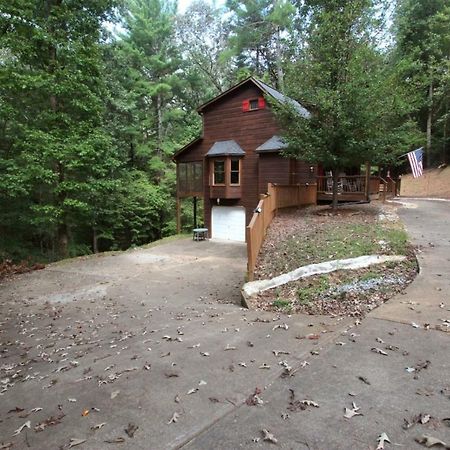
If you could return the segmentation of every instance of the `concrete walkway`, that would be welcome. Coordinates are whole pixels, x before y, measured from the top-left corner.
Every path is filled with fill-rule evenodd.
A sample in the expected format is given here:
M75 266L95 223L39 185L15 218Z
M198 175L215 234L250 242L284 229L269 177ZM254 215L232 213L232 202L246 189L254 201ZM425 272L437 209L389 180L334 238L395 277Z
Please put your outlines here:
M195 242L185 239L152 248L66 261L50 266L44 270L18 276L0 285L0 448L27 449L68 449L72 438L83 441L76 448L101 450L108 448L145 449L169 449L183 446L234 412L259 387L269 386L289 365L294 371L309 356L334 339L337 331L351 321L338 318L300 316L290 317L241 309L239 305L246 264L244 245L215 242ZM211 447L218 448L227 443L220 442ZM308 334L321 339L307 339Z
M444 321L450 319L450 207L445 202L414 201L398 210L419 250L420 274L407 290L373 312L356 328L344 333L317 355L309 358L309 363L292 377L279 379L260 395L264 403L259 406L242 406L192 441L186 448L205 449L268 448L274 444L264 440L263 428L272 433L280 448L317 450L346 449L376 449L379 435L386 433L392 443L384 443L384 448L420 449L425 448L414 440L428 434L450 444L450 334ZM363 414L344 419L344 408L352 409L352 401L359 408L357 412ZM319 407L304 405L303 400L313 400ZM416 423L420 413L424 424Z
M386 432L392 443L384 448L422 449L413 439L425 433L450 442L450 428L441 420L450 416L450 334L432 329L450 319L449 211L446 203L418 202L399 210L416 242L421 245L421 274L406 292L375 311L358 326L352 318L279 315L242 309L238 305L245 269L245 246L183 240L148 249L67 261L38 272L22 275L0 285L0 448L25 449L66 449L79 442L77 449L210 449L269 448L275 444L263 440L263 428L274 434L280 448L328 450L337 449L376 449L378 434ZM420 413L432 415L428 422L403 429L404 419L411 420ZM354 401L362 415L344 419L344 407L351 408ZM373 352L375 347L388 355ZM422 328L428 322L431 329Z

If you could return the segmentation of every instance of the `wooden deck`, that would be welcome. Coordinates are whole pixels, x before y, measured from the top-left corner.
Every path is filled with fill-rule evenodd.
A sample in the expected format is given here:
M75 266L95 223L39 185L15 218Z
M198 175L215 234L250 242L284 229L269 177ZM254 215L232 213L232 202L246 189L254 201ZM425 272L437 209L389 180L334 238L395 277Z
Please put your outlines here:
M367 201L377 199L379 198L380 184L380 177L372 176L368 181L364 175L355 175L353 176L345 176L339 177L338 184L338 201L340 202ZM322 176L317 178L317 201L332 201L332 191L333 181L331 176Z

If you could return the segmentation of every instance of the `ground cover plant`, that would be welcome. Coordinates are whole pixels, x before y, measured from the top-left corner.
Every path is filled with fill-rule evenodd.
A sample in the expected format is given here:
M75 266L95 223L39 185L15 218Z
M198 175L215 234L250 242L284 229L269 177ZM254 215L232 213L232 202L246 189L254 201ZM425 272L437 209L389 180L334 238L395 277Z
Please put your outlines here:
M256 270L256 279L271 278L305 265L338 259L351 258L369 254L396 255L403 255L407 257L403 262L387 263L353 271L341 271L305 278L259 294L254 301L256 307L288 313L299 312L310 314L342 314L354 316L362 316L391 297L396 293L401 291L410 283L417 273L417 262L406 232L392 211L382 213L379 206L367 205L355 205L340 208L336 214L331 214L326 206L299 210L291 210L281 211L270 226L266 240L261 251Z

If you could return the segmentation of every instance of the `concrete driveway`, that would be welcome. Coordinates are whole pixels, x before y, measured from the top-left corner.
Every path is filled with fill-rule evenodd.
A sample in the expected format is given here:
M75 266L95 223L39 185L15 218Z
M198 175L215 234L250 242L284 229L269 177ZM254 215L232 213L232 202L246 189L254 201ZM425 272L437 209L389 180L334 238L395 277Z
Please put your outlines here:
M351 323L350 319L323 317L289 317L242 309L238 304L246 266L245 245L213 242L194 242L185 238L152 248L65 261L36 272L18 276L0 286L0 448L66 449L75 444L81 449L129 448L134 449L168 449L183 446L235 411L251 396L250 403L259 401L251 395L268 387L287 367L294 369L308 366L303 361L335 338L335 331ZM226 447L228 442L215 442L213 448ZM307 334L317 334L321 339L304 339Z
M361 324L338 337L319 354L309 357L310 365L298 372L295 376L277 380L262 396L264 404L259 407L241 407L197 437L186 446L190 449L205 449L268 448L273 444L264 439L263 429L268 430L277 441L277 447L289 449L330 450L421 449L426 448L418 442L429 436L450 443L450 202L404 200L398 212L405 223L414 243L418 248L418 258L421 270L415 281L402 293L371 312ZM352 411L354 405L358 408L354 417L344 418L345 407ZM391 441L381 446L378 437L385 432ZM319 407L302 403L303 400L313 400Z

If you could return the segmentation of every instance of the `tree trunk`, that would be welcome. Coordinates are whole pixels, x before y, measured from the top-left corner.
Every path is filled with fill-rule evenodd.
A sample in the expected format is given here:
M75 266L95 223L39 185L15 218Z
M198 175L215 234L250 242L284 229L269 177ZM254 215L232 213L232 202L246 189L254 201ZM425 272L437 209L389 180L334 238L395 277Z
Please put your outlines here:
M446 165L447 161L447 132L448 112L448 103L446 103L445 110L445 115L443 131L443 141L442 152L441 163Z
M68 229L67 225L64 221L58 225L58 255L63 258L67 258L69 256L68 247L69 238L68 237Z
M256 72L257 76L260 76L260 51L258 46L256 49Z
M161 94L158 94L157 97L157 147L158 145L157 151L158 157L160 157L161 159L162 153L161 149L162 151L163 132L163 128L162 107L162 99Z
M277 80L277 86L283 93L284 87L284 75L282 65L282 58L281 37L281 32L280 27L278 27L276 39L276 54Z
M94 226L92 231L93 233L93 251L95 254L99 252L98 249L98 238L97 231L95 227Z
M427 168L431 167L431 155L432 133L432 121L433 99L433 82L431 81L429 86L428 99L428 111L426 129L426 156Z
M63 214L57 228L57 248L59 256L64 258L68 256L68 227L64 213ZM48 64L48 72L51 76L55 71L57 63L57 50L56 45L52 43L48 48L48 55L49 59ZM61 184L65 180L64 168L63 164L59 161L55 163L54 168L58 176L58 183ZM46 3L46 10L47 18L51 16L52 8L61 6L62 0L48 0ZM50 93L49 98L50 107L53 113L56 115L58 108L58 100L55 93ZM59 207L62 208L67 194L61 190L56 196L56 201ZM55 31L52 25L49 29L50 34L53 35Z
M332 195L332 210L335 211L337 210L338 200L338 187L339 175L339 171L337 168L333 168L332 174L333 178Z

